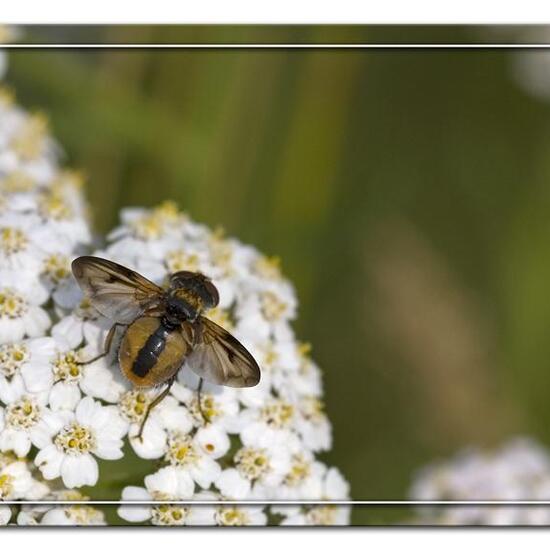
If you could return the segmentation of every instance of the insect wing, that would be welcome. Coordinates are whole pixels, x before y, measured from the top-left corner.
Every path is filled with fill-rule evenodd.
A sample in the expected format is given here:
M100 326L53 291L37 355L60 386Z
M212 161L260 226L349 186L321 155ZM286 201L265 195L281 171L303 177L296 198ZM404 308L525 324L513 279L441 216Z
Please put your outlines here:
M260 369L254 358L239 341L224 329L215 323L204 317L200 317L195 324L193 351L189 355L186 363L194 373L212 383L233 387L249 387L257 385L260 380Z
M162 289L136 272L118 264L105 259L91 256L82 256L72 261L72 271L80 287L96 309L103 315L115 321L122 323L130 323L146 309L158 303L163 295Z

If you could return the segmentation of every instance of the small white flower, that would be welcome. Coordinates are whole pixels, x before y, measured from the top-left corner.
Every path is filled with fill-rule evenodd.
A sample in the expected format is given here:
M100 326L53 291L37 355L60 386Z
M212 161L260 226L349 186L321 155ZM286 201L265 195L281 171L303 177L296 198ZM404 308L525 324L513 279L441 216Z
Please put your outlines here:
M242 411L239 416L239 422L241 426L241 436L246 438L249 434L252 438L261 433L267 434L271 438L281 441L289 436L295 425L296 421L296 407L291 403L281 398L267 397L259 408L248 408Z
M73 292L74 288L67 284L54 292L53 299L59 307L57 313L62 319L52 327L52 334L55 338L66 341L71 348L77 348L85 341L90 351L102 352L104 348L104 343L108 332L114 322L100 315L87 298L82 298L80 288L77 294ZM67 314L66 311L73 309L73 313Z
M49 368L50 361L55 353L55 341L51 338L46 337L42 338L37 338L27 339L17 343L0 345L0 378L10 381L15 376L21 374L26 381L26 386L29 391L41 391L33 383L34 375L37 369L45 368ZM27 369L27 377L22 373Z
M324 505L312 505L308 506L272 506L272 512L286 516L280 525L347 525L349 522L351 507L347 505L338 505L334 504ZM349 492L349 486L338 470L334 468L330 468L325 474L322 480L321 493L312 499L327 500L344 500L348 498Z
M21 377L17 375L10 384L0 381L0 399L7 405L5 409L0 408L0 426L4 426L0 432L0 451L5 452L12 450L19 457L27 456L31 448L31 443L39 446L46 441L49 435L48 427L53 421L55 414L46 407L48 396L47 392L37 393L32 394L27 392Z
M108 368L106 360L102 358L89 364L82 364L82 362L97 354L94 350L72 350L67 342L56 336L54 340L55 352L50 358L49 362L38 365L28 364L22 367L22 375L28 388L32 391L42 391L49 390L49 404L53 410L66 409L70 410L74 409L80 400L83 393L92 397L99 398L109 402L116 402L124 390L124 385L114 379L113 371Z
M196 433L194 440L204 454L214 459L218 459L224 456L229 450L231 443L227 433L217 425L213 424L210 424L205 427L199 428Z
M215 525L221 526L261 526L267 524L267 517L264 511L265 507L260 505L220 505L212 509ZM207 514L210 510L203 510L203 514ZM208 509L209 505L201 505Z
M173 432L168 435L167 448L164 458L169 465L164 469L173 471L177 477L181 477L185 479L189 477L203 489L208 489L212 483L219 478L221 471L219 464L208 454L204 452L203 447L196 442L190 435L179 432Z
M288 340L291 334L289 323L295 316L297 303L293 288L285 280L264 282L259 288L252 282L246 287L239 290L242 294L235 311L237 322L236 332L244 339L248 341L264 341L270 337L283 341Z
M141 440L137 435L149 405L160 390L156 389L147 391L133 390L124 394L120 401L119 406L122 415L130 422L129 437L130 444L138 456L148 459L159 458L167 452L169 434L176 431L181 434L185 434L191 431L193 424L191 416L186 408L182 406L172 397L168 396L159 403L151 412L145 424Z
M295 428L300 435L306 447L313 451L324 451L330 449L332 442L332 429L324 410L324 404L318 397L312 396L305 396L299 399L298 406L299 414L297 417Z
M61 476L64 484L69 488L80 487L84 485L95 485L98 478L98 468L94 455L105 460L116 460L122 458L122 439L127 431L127 424L120 416L114 406L103 406L89 397L85 397L78 405L75 412L65 411L65 423L56 422L53 426L53 438L49 444L43 447L36 457L35 463L40 469L45 479L51 480Z
M179 374L179 378L185 385L175 382L171 389L171 394L187 407L192 416L193 424L198 427L205 425L205 417L208 422L229 433L235 433L238 429L238 418L239 408L238 393L235 389L215 385L205 382L201 390L199 407L197 388L199 378L189 369L184 367Z
M0 344L11 342L12 343L19 342L25 336L34 337L43 336L46 330L51 324L50 318L44 309L40 307L48 298L48 293L31 275L10 271L0 271Z
M51 241L53 236L41 224L38 216L31 214L24 216L9 211L0 216L0 264L5 269L40 273L43 254L42 244Z
M0 500L14 500L26 498L33 487L33 479L26 463L20 460L0 464Z
M291 449L297 443L290 433L277 433L260 429L241 433L242 446L236 453L233 459L234 467L226 469L222 472L215 484L225 498L237 500L246 499L251 496L259 498L270 498L271 490L279 485L289 472L291 464Z
M145 477L145 488L132 486L124 488L122 495L122 501L143 500L153 500L166 501L187 500L193 496L194 485L192 480L178 475L173 469L163 468L156 473ZM160 505L123 505L118 508L118 515L129 522L140 522L149 521L154 525L186 525L192 512L191 506L158 503Z

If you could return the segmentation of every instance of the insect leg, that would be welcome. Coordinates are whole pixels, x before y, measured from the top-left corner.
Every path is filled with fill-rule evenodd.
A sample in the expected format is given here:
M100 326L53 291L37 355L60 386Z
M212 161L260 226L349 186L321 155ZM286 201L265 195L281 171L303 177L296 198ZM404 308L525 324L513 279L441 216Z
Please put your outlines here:
M165 389L157 396L155 398L149 405L147 409L143 419L141 423L139 431L136 437L142 441L142 435L144 427L149 415L154 407L160 403L168 394L172 385L175 381L175 377L174 377L168 381Z
M209 424L209 420L208 418L203 411L202 407L201 398L201 391L204 379L202 378L201 377L197 388L197 393L198 407L199 411L205 422L205 424Z
M82 365L86 365L92 363L101 358L109 354L117 327L120 326L127 326L122 323L115 322L111 327L105 339L104 346L104 352L100 354L93 358L86 361L78 361L77 364Z

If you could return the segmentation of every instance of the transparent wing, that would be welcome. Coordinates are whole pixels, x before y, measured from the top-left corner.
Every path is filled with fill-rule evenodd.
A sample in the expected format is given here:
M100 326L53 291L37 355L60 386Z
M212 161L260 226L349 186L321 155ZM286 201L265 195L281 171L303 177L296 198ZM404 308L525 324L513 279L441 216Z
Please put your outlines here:
M130 323L146 309L159 303L163 293L162 289L136 272L114 262L101 258L90 256L82 256L75 259L72 263L72 271L80 287L96 309L103 315L115 321L122 323Z
M223 328L205 317L200 317L194 324L194 339L193 350L187 358L187 364L194 373L212 383L233 387L249 387L257 385L260 380L260 369L254 358L239 341Z

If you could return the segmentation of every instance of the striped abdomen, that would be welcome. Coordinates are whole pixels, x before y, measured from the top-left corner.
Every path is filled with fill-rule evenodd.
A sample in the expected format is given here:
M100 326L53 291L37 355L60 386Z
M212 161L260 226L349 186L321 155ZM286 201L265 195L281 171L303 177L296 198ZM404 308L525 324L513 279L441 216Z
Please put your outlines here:
M188 352L189 348L178 327L173 329L162 324L161 319L157 317L142 317L133 322L128 328L122 341L119 352L119 360L121 371L136 387L152 387L167 381L176 373L183 363Z

